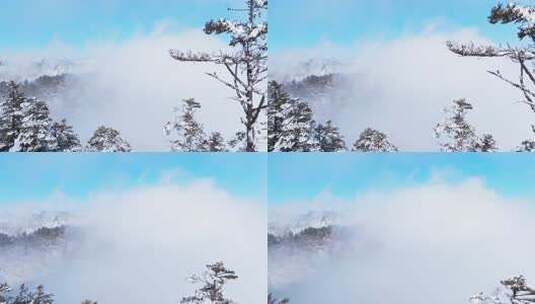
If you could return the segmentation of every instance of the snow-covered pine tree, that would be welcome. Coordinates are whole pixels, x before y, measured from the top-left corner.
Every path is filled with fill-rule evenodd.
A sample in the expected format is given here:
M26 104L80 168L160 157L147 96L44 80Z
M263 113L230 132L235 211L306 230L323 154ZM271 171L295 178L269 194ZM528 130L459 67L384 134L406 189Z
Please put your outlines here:
M221 133L217 132L213 132L207 139L204 144L205 150L208 152L227 152L228 150L225 143L225 140L221 134Z
M283 110L285 105L290 102L291 99L288 93L284 91L282 85L275 81L270 81L268 87L268 132L268 152L272 152L276 150L276 147L280 140L283 131L284 119Z
M503 288L497 290L494 295L490 296L482 292L476 294L469 299L472 304L528 304L535 302L535 289L528 286L525 278L521 275L500 282Z
M269 292L267 303L270 304L289 304L289 299L285 298L286 299L279 300L273 297L274 296L270 293Z
M9 300L8 294L11 290L7 283L0 283L0 304L8 304L8 300Z
M234 271L226 268L223 262L217 262L217 263L206 265L207 270L199 275L195 274L189 278L192 283L198 283L203 284L201 288L196 290L194 296L183 297L180 302L182 304L203 304L207 303L218 304L231 304L235 302L224 297L224 285L229 281L238 279L238 277Z
M43 101L33 98L29 98L22 105L22 117L20 131L13 148L17 152L48 152L57 150L57 140L52 136L51 129L53 123L51 118L49 116L49 110L47 104Z
M377 130L370 128L366 128L360 135L353 145L352 151L365 152L397 152L398 148L389 141L387 135Z
M528 140L524 140L516 149L516 152L535 152L535 141L530 139L526 139ZM535 125L532 125L531 128L533 133L535 133Z
M313 112L307 103L295 98L291 98L283 89L281 85L273 81L269 85L268 114L268 151L289 152L308 152L317 150L318 146L314 141L314 131L315 123L313 119Z
M227 53L222 51L217 54L185 52L178 50L170 50L171 57L182 62L200 62L211 63L223 66L228 74L229 79L222 77L215 72L207 74L234 91L235 95L233 99L239 103L244 113L243 121L245 137L245 151L250 152L256 151L257 137L257 126L260 116L266 107L265 84L267 76L267 36L268 28L264 13L267 9L268 0L246 0L247 9L237 11L247 11L248 19L243 21L234 21L225 19L213 20L206 23L203 31L207 34L228 34L230 38L229 45L232 49Z
M464 99L453 100L453 106L444 109L445 117L443 121L437 124L434 130L436 140L437 139L442 151L447 152L489 152L496 151L497 149L495 141L491 135L486 134L481 138L477 135L474 127L467 122L466 117L467 112L473 109L473 106Z
M278 142L276 144L275 151L288 152L309 152L317 150L319 148L314 138L316 130L313 118L313 112L307 103L297 99L292 99L283 106L283 125ZM326 128L324 131L329 132Z
M7 302L10 304L32 304L33 299L33 295L31 291L29 290L25 284L22 284L19 288L17 295L12 299L11 303Z
M49 294L45 292L44 288L41 284L36 288L35 292L31 292L25 284L22 284L19 289L17 295L13 298L8 299L6 303L9 304L53 304L54 302L53 298L54 296L53 294Z
M20 85L12 81L8 83L8 91L7 96L4 97L0 105L0 152L9 152L14 145L19 134L22 122L22 105L26 100L21 90Z
M443 122L437 124L434 130L436 139L439 141L442 151L449 152L465 152L470 151L477 141L477 138L474 127L469 124L466 120L466 114L468 110L472 110L473 106L464 99L453 100L454 105L444 109L445 118L444 118Z
M512 62L519 65L519 80L516 81L502 74L499 70L493 71L489 71L489 73L507 83L520 91L524 102L535 113L535 44L531 43L524 46L511 46L505 43L505 46L483 45L477 45L473 43L464 44L453 41L448 41L446 46L454 53L464 57L497 58L507 58ZM521 40L528 38L535 43L535 7L511 3L505 4L499 4L493 7L488 18L489 22L493 24L508 24L513 23L518 25L517 37ZM535 142L532 140L526 140L521 145L518 151L535 151L529 147Z
M510 291L510 298L512 303L519 304L526 304L535 302L535 289L528 286L526 279L522 276L517 276L500 282L501 284Z
M324 152L338 152L346 150L346 145L343 136L339 132L337 127L332 124L332 121L328 120L325 124L319 124L315 127L314 132L314 142L316 149L315 151Z
M68 125L66 119L63 119L59 122L54 122L51 128L51 135L55 138L57 142L57 146L56 151L59 152L80 152L82 149L78 135L74 131L72 126Z
M311 152L315 151L328 152L336 152L346 150L346 145L343 137L339 132L338 128L333 125L332 121L328 121L324 124L314 122L312 109L307 103L296 98L292 98L286 93L281 85L274 81L269 82L268 97L268 151L293 152Z
M478 152L494 152L498 151L497 145L495 140L493 136L489 134L485 134L480 138L479 138L478 142L476 142L474 151Z
M101 126L95 131L93 135L89 140L86 146L85 150L88 152L131 152L132 150L130 144L124 139L123 139L118 131L112 128Z
M531 140L524 140L518 148L517 146L516 152L535 152L535 141Z
M171 136L175 132L176 139L171 140L171 148L173 151L188 152L202 152L206 150L205 144L206 136L203 126L195 118L196 111L202 107L194 98L183 100L183 104L181 109L175 107L175 118L173 122L168 122L165 127L165 131L168 136Z
M242 144L245 142L246 138L246 133L242 131L239 131L235 133L235 135L228 142L228 146L232 148L234 150L238 152L247 152L246 147L246 145Z
M12 293L12 291L7 284L3 283L4 284L0 284L0 304L54 304L53 294L46 293L43 286L39 285L35 290L35 292L30 291L28 287L24 284L21 285L18 290L16 295L12 296L7 293Z
M36 288L36 292L33 295L31 304L53 304L54 302L53 298L53 294L47 294L44 290L44 286L40 285Z

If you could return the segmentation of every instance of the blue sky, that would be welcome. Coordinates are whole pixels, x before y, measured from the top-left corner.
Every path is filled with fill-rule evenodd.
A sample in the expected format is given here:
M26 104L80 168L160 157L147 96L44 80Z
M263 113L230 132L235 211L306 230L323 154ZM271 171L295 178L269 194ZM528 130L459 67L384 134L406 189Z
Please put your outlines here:
M127 154L27 154L5 154L0 157L0 204L39 200L48 198L60 192L72 199L83 199L93 193L103 191L122 191L136 187L156 184L169 175L175 183L186 183L201 178L212 178L220 188L235 196L264 200L266 193L266 156L262 154L244 154L240 153L218 154L135 153Z
M303 0L275 0L270 2L269 20L270 24L270 48L275 52L289 49L313 47L326 41L344 46L353 45L359 41L387 40L394 39L403 35L421 33L429 24L437 24L437 30L449 31L467 27L476 28L488 38L497 41L514 38L514 26L492 26L486 20L493 5L497 4L499 0L458 0L440 1L418 0Z
M190 28L202 28L207 20L233 14L226 11L229 6L235 6L237 0L95 0L88 1L82 0L2 0L2 8L0 12L0 51L5 50L30 49L43 47L53 42L59 41L71 46L83 46L86 42L97 41L119 41L137 34L151 32L155 25L165 20L174 22L178 30Z
M504 196L521 197L535 194L533 183L535 179L535 156L528 154L503 153L497 154L402 154L326 154L270 154L268 172L268 202L275 205L290 202L311 200L326 191L340 198L349 199L371 190L387 191L428 182L438 174L445 182L454 183L475 177L481 178L487 186Z
M530 154L501 153L497 154L354 154L350 153L334 154L246 154L240 153L218 154L133 153L129 154L5 154L0 157L0 204L22 201L45 199L60 192L73 199L82 199L93 193L103 191L123 191L134 187L157 184L165 176L171 176L177 183L185 183L201 178L212 178L219 187L237 196L264 200L267 191L270 203L277 204L314 198L326 191L342 198L350 198L370 190L390 190L425 183L438 173L447 182L456 183L472 177L481 177L487 186L506 196L526 196L535 194L533 183L535 179L535 157Z
M486 20L491 7L496 4L497 0L477 0L465 1L461 0L439 1L415 0L378 0L374 1L356 0L272 0L270 4L269 14L270 32L270 47L273 52L287 49L312 47L324 41L328 41L342 45L352 45L360 40L391 39L410 33L419 33L429 24L440 24L439 29L452 30L464 27L476 27L487 37L495 40L510 39L515 30L510 26L491 26ZM94 0L90 1L74 0L3 0L0 14L0 51L41 48L53 42L62 42L72 46L81 46L92 41L120 41L137 34L149 33L160 21L172 21L178 30L189 28L201 28L208 19L223 17L237 17L235 13L228 12L226 8L240 6L243 0Z

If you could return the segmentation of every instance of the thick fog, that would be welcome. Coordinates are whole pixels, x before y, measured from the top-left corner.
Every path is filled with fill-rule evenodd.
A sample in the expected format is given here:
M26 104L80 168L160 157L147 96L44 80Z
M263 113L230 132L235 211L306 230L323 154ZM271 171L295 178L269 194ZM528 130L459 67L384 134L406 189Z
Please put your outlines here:
M433 127L442 120L444 107L450 106L454 99L465 98L474 105L474 110L469 112L467 119L475 126L479 133L489 133L494 135L500 148L506 151L514 150L523 140L533 137L530 126L533 122L534 116L529 107L519 102L523 98L520 92L506 83L487 73L488 70L499 70L513 81L518 79L518 67L505 59L462 58L450 52L446 46L448 40L489 44L501 43L489 41L476 30L470 28L453 31L443 31L439 23L432 24L418 33L407 34L395 39L360 40L348 47L325 42L314 48L284 51L272 54L270 72L275 80L286 80L293 75L302 76L302 68L298 64L310 59L339 62L331 71L343 73L349 80L329 92L329 96L310 101L316 116L320 120L331 119L338 125L348 144L352 143L365 128L370 127L386 132L394 143L403 151L435 151L440 149L434 138ZM511 40L514 44L516 37L512 36ZM311 68L312 73L318 73Z
M241 303L259 303L265 300L266 290L266 224L264 203L257 201L245 200L231 196L208 181L199 181L188 185L176 185L165 183L159 185L139 188L121 193L98 193L82 201L68 202L64 199L44 202L4 206L2 210L16 214L23 220L25 212L35 212L39 210L67 210L71 216L67 245L55 250L32 250L26 247L20 255L0 255L0 279L7 279L13 285L26 281L32 284L44 284L47 291L54 293L57 303L77 303L87 298L103 303L176 303L184 296L192 295L196 286L185 279L191 274L203 272L206 264L222 261L239 275L239 279L228 284L225 295Z
M270 254L270 289L280 297L289 297L292 303L394 303L408 304L443 303L468 303L469 297L481 291L491 294L500 286L499 281L522 273L531 284L535 284L535 263L531 257L535 246L530 240L535 230L535 206L533 201L499 195L485 185L478 179L471 179L457 184L434 181L423 185L390 191L371 192L351 200L340 200L336 202L320 199L314 201L277 207L270 210L271 217L283 213L286 208L292 214L298 207L305 212L310 210L339 212L341 218L338 224L350 231L343 239L335 240L345 243L344 250L332 250L329 255L306 252L289 257Z
M229 139L240 127L241 107L231 99L233 92L205 74L209 72L220 71L220 76L226 73L212 64L182 63L172 59L167 52L172 48L197 51L214 52L226 49L225 41L203 34L202 29L178 30L175 23L168 21L161 21L148 33L141 32L124 41L99 41L89 42L82 47L73 47L58 41L53 42L46 48L39 50L20 51L1 55L12 75L25 76L38 76L29 66L44 59L53 62L53 68L56 62L68 62L68 72L72 72L76 77L74 81L68 81L66 87L57 95L48 100L53 117L57 119L65 117L80 135L83 141L87 140L98 126L105 125L118 129L137 151L169 151L170 146L163 130L165 123L174 119L173 108L182 106L182 100L188 98L196 98L203 106L198 115L198 119L204 124L208 132L220 131Z

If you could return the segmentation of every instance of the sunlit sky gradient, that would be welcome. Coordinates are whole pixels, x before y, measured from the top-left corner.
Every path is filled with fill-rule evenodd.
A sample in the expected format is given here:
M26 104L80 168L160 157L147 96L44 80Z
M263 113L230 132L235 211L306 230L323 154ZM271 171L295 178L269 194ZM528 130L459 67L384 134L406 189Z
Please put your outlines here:
M514 27L508 26L495 26L488 23L487 18L492 7L497 4L498 0L461 0L439 1L417 0L378 0L374 1L360 0L275 0L270 2L270 44L271 50L276 52L288 49L296 49L312 47L322 43L331 43L341 46L352 46L360 41L390 40L405 35L420 33L433 27L440 30L449 31L457 30L461 28L472 28L476 29L489 39L497 41L514 38Z
M389 191L430 182L435 179L450 183L462 182L469 178L480 178L484 184L504 196L529 196L535 194L533 183L535 179L535 156L530 154L512 153L488 154L423 154L419 153L407 154L369 154L345 153L303 154L269 154L268 197L269 204L279 204L310 200L325 192L344 199L350 199L372 190Z
M151 32L156 27L164 23L171 23L175 26L177 31L193 28L202 28L206 21L214 18L227 17L239 17L236 13L227 11L228 7L240 7L242 1L234 0L94 0L89 1L75 0L3 0L0 12L0 51L11 51L19 49L29 49L42 48L53 43L60 43L75 47L82 47L87 43L97 41L119 41L130 38L135 35L141 35Z
M156 153L108 154L104 153L92 154L14 154L0 155L0 204L33 201L48 198L59 193L71 199L80 200L90 195L104 191L120 192L140 186L149 186L165 181L180 183L187 183L201 179L210 179L220 188L235 196L264 201L266 194L266 154L246 154L238 153L220 154L198 153Z

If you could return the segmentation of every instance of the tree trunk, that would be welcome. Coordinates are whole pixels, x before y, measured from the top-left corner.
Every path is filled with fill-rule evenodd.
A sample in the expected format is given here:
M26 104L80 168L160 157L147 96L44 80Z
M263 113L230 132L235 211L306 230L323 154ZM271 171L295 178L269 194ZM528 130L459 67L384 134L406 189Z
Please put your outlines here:
M248 123L246 127L246 142L247 140L246 147L246 152L256 152L255 137L255 130L254 126Z

